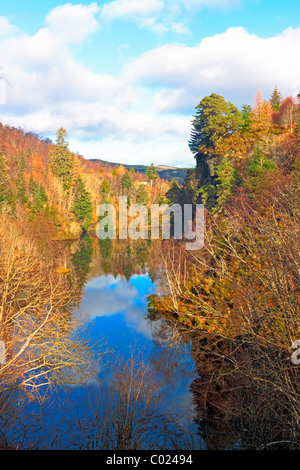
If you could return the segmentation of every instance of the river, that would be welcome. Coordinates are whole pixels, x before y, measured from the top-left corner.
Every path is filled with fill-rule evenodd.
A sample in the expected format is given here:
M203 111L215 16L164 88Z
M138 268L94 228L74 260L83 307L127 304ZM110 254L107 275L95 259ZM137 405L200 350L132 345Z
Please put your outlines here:
M151 319L148 309L148 297L155 292L155 286L145 266L137 273L113 274L106 265L106 273L97 274L98 270L97 257L89 260L92 267L85 271L84 294L80 305L72 314L83 322L82 331L89 330L89 343L97 356L100 352L99 370L88 383L60 388L51 393L42 404L29 404L26 414L39 419L39 428L33 440L40 442L39 446L48 449L140 449L190 446L186 441L187 435L197 433L197 428L194 422L195 411L190 386L197 374L191 351L191 343L181 337L177 330L162 319ZM102 429L106 422L110 441L103 435L94 436ZM124 408L130 409L130 416L124 417ZM126 391L130 387L136 391L130 395ZM118 436L120 426L122 437ZM123 440L127 432L130 436Z

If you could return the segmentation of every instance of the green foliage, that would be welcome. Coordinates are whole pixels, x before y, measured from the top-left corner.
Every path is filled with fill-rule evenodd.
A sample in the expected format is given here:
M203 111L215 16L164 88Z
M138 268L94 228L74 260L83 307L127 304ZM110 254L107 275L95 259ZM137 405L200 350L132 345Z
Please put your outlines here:
M242 107L242 114L243 122L240 129L242 133L250 131L252 119L251 120L252 114L252 110L250 105L248 105L244 104Z
M30 177L29 186L30 200L28 205L31 210L31 218L33 219L37 215L41 213L45 210L45 206L48 200L48 197L43 186L38 182L33 180L32 176Z
M160 205L168 204L168 201L165 196L161 195L161 194L160 192L156 201L157 204Z
M79 278L82 285L85 281L88 273L89 272L93 254L93 247L92 242L88 235L84 233L84 236L80 238L79 246L78 250L74 253L71 260L76 272L76 274Z
M154 166L152 162L151 164L148 168L147 166L146 175L147 181L152 185L154 181L158 178L158 174L155 167Z
M84 182L81 177L78 177L75 183L75 194L73 208L73 212L77 219L80 223L82 227L85 232L89 228L92 218L92 207L91 196L85 188Z
M15 198L11 187L9 183L9 167L7 159L1 150L0 153L0 204L2 207L6 206L10 210L15 211Z
M217 202L218 207L223 206L231 195L233 194L237 181L237 173L236 171L229 161L227 157L224 157L222 163L217 167L216 172L218 178L217 181L217 186L216 190Z
M209 184L205 184L199 189L199 193L201 196L201 200L204 205L205 205L206 209L211 210L215 208L216 204L216 187L213 185Z
M280 105L282 101L282 99L281 95L276 86L272 94L270 99L270 103L272 107L272 108L276 113L279 109Z
M136 203L139 204L147 205L149 201L149 199L148 194L144 185L142 184L141 184L138 189L136 195Z
M187 172L186 177L183 184L181 191L181 199L180 203L187 204L196 204L198 196L198 182L196 178L196 171L193 167L187 170Z
M110 186L108 181L105 179L104 178L102 185L102 193L106 195L109 194L110 190Z
M276 163L268 158L264 155L263 150L259 143L255 148L255 149L247 167L247 179L251 186L256 186L262 179L264 175L268 172L274 171L276 168Z
M56 146L54 151L51 156L50 160L50 164L53 174L59 178L63 182L63 187L66 191L70 190L72 181L73 158L68 148L67 133L65 129L59 128L57 135Z
M121 181L121 184L122 188L128 192L132 186L132 182L129 173L126 171Z
M243 117L241 112L231 103L226 101L222 96L212 93L211 95L204 98L202 100L196 108L196 113L192 125L191 137L189 143L189 147L194 154L197 154L201 148L211 149L215 149L218 142L223 138L237 131L243 123Z
M168 201L169 204L172 205L177 203L181 203L181 189L178 183L175 179L172 179L170 183L170 188L168 192L166 193L166 197Z
M17 198L20 202L24 204L27 202L26 189L26 184L23 172L21 169L18 174L17 181L16 180L17 186Z

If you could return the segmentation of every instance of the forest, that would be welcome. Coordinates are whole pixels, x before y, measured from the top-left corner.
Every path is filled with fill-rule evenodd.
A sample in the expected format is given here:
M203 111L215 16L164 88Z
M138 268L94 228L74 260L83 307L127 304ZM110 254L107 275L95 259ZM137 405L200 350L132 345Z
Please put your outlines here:
M276 86L272 95L267 101L258 89L253 107L246 104L240 109L216 93L204 97L195 108L188 145L195 158L195 168L188 169L183 183L162 179L151 163L144 174L120 165L109 167L74 153L69 149L68 134L64 128L58 129L56 142L11 126L0 124L0 299L0 339L6 347L6 360L0 366L2 433L0 448L10 448L8 425L12 415L13 399L16 393L30 401L42 400L44 390L59 385L83 382L96 373L88 338L76 338L73 333L76 326L70 312L82 299L87 271L119 274L128 280L133 273L147 270L158 288L149 298L149 316L154 322L163 317L190 339L199 377L192 383L199 421L204 420L203 431L207 445L217 440L219 448L228 448L239 437L245 448L259 448L267 435L269 448L299 448L300 393L298 362L292 360L294 342L300 339L299 281L300 277L300 102L299 97L282 97ZM205 204L205 242L202 250L186 251L183 241L173 239L156 241L99 240L95 234L99 219L97 211L100 204L111 203L118 210L118 196L127 196L128 204L191 205ZM98 261L92 261L92 253Z

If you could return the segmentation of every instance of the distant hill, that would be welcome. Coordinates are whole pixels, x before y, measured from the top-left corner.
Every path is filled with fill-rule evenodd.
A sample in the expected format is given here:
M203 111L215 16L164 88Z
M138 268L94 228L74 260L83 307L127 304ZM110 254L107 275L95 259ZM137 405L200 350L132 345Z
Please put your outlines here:
M179 168L163 165L157 165L155 167L160 177L161 178L170 181L173 179L177 180L180 185L183 184L184 179L185 179L188 168ZM121 165L125 167L129 172L133 167L136 172L141 172L139 173L145 174L148 166L144 165L133 165L123 164L113 162L109 162L99 159L91 159L90 161L98 163L102 166L107 167L112 167Z

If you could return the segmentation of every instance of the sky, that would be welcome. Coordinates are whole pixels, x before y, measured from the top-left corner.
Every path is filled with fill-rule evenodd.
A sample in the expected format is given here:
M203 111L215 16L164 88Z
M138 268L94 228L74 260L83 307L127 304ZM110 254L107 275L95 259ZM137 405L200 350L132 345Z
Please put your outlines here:
M0 2L0 121L55 141L57 131L61 126L68 131L70 150L88 158L98 158L117 163L193 167L195 160L188 146L195 108L203 98L215 92L234 104L240 109L243 104L253 105L257 88L261 90L265 99L269 99L276 85L283 97L297 95L300 89L300 0L169 0L125 0L68 2L53 0L13 0Z

